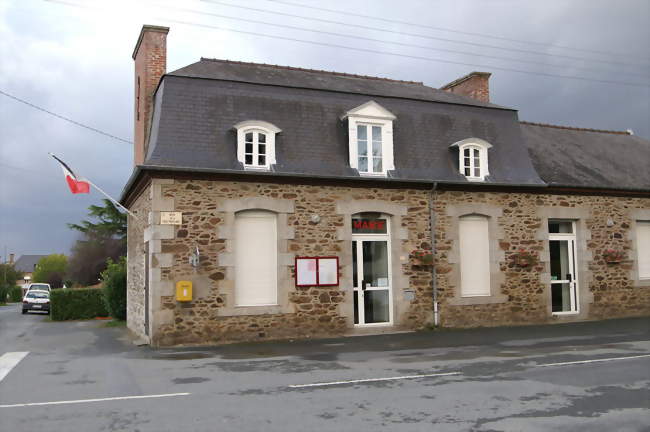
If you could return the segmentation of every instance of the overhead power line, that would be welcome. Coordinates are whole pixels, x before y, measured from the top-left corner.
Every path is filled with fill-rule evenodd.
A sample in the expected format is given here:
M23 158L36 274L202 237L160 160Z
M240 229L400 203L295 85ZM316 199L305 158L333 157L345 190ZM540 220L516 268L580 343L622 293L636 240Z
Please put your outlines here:
M541 72L531 71L502 67L473 63L454 61L429 57L404 54L367 48L361 48L323 42L314 41L250 31L234 29L226 27L212 25L161 17L154 17L154 18L183 25L220 30L230 32L301 43L340 49L399 57L434 62L443 63L505 71L533 75L596 82L638 87L649 87L648 83L629 82L613 80L591 78L569 75L564 75ZM98 9L86 6L59 0L45 0L47 1L63 5L87 9Z
M312 41L294 38L249 31L228 28L167 18L158 18L179 24L213 29L244 34L289 41L341 49L372 53L427 61L436 62L505 71L549 77L562 78L622 85L640 87L649 87L650 85L646 83L640 83L601 79L590 78L578 76L554 74L550 73L522 70L481 64L461 62L429 57L403 54L366 48L361 48L316 41Z
M479 53L440 48L436 48L424 45L420 45L379 39L362 36L340 33L284 24L280 24L267 21L243 18L226 15L221 14L163 5L157 5L157 7L182 12L227 19L230 20L259 24L288 29L348 38L353 39L414 48L465 55L476 56L493 59L559 68L569 68L598 73L600 71L594 69L577 66L571 66L555 64L531 60L519 59L511 57L505 57ZM616 73L645 78L649 78L648 74L629 72L620 70ZM67 4L57 0L48 0L56 3ZM602 72L606 69L600 69ZM606 71L611 72L608 68Z
M560 54L551 54L543 52L516 48L510 48L476 42L464 41L456 39L438 37L419 33L413 33L395 30L391 30L379 27L369 26L326 19L275 11L267 9L244 6L237 4L233 4L217 0L201 0L203 2L252 11L272 14L282 16L332 24L341 25L363 29L377 31L405 36L409 36L441 41L475 46L483 48L489 48L531 54L585 61L591 62L620 65L647 67L647 65L636 63L630 63L612 60L604 60Z
M53 112L10 94L0 89L0 94L26 105L37 110L41 111L65 121L66 121L80 127L90 130L94 132L108 137L128 144L133 144L133 142L116 136L93 127Z
M555 44L551 44L533 41L499 36L482 33L465 31L444 27L434 26L411 22L352 12L348 10L340 10L314 6L283 0L265 0L270 2L308 9L328 12L346 16L351 16L375 20L390 23L399 24L428 29L472 36L484 37L511 42L535 45L543 47L554 48L569 50L620 57L624 57L634 55L630 53L618 53Z

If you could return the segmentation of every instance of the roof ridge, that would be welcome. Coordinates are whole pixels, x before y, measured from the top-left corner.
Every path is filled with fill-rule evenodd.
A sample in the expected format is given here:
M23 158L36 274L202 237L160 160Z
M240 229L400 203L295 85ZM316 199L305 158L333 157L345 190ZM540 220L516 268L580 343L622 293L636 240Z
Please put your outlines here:
M371 76L332 71L296 67L263 63L247 62L230 60L210 58L201 57L200 61L206 61L226 63L234 64L262 66L279 69L301 71L305 72L324 73L339 76L376 80L400 83L409 84L424 85L424 83L420 81L416 81L400 80L382 77Z
M526 124L536 126L568 130L583 131L600 133L604 133L624 135L634 135L629 131L621 131L609 130L586 128L575 127L569 126L548 124L525 121L520 121L521 124Z

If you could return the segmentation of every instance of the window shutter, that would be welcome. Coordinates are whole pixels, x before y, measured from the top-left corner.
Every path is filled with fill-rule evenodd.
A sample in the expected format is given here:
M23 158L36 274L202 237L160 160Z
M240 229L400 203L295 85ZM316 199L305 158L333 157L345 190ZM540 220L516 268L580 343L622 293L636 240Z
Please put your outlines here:
M489 225L488 218L484 216L466 216L459 219L460 276L461 280L461 296L465 297L474 296L490 296L490 262L489 239Z
M277 235L277 218L274 213L261 211L244 211L236 214L235 227L235 305L242 306L277 305L277 250L278 246Z
M637 248L638 258L639 278L646 279L650 279L650 221L637 221Z

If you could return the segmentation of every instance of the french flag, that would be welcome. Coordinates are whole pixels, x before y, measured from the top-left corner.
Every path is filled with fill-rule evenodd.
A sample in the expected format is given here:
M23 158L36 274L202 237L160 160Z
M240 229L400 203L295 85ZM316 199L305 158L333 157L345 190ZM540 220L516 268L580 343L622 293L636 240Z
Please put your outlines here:
M90 186L89 182L82 178L76 176L72 170L70 169L68 165L54 155L50 153L53 158L59 162L62 168L65 178L70 190L73 194L86 193L90 193Z

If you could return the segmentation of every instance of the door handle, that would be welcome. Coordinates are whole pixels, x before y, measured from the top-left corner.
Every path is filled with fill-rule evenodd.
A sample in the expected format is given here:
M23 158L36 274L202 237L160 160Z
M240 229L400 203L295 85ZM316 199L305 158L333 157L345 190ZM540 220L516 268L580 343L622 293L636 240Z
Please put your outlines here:
M572 274L569 273L565 276L567 276L567 280L570 282L572 282Z
M366 289L366 284L367 284L365 280L362 280L362 284L361 285L362 291L365 291Z

